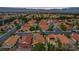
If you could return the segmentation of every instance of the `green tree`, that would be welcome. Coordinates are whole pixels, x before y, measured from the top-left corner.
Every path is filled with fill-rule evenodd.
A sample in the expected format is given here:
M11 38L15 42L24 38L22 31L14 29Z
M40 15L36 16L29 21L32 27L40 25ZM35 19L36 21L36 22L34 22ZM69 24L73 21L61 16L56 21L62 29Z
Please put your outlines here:
M48 43L47 42L48 50L49 51L50 51L54 49L52 44Z
M25 19L25 17L21 15L20 17L19 15L19 19L24 23L26 23L28 21L26 17Z
M13 21L14 20L18 17L10 17L9 19Z
M60 28L64 31L68 30L67 29L67 27L63 24L65 23L61 23L60 26Z
M32 16L33 20L35 17L33 14Z
M58 42L58 49L56 50L62 50L62 45L59 39L58 38L57 44Z
M53 29L53 25L50 25L49 27L49 31L52 31Z
M38 30L40 30L39 23L36 24L30 28L31 31Z
M60 16L61 21L62 20L67 19L67 17L65 16Z
M60 18L64 23L67 18L66 16L65 16L60 16Z
M35 29L35 27L33 25L30 29L30 31L34 31Z
M36 30L39 30L39 23L37 23L36 26Z
M38 44L35 44L32 48L33 51L45 51L45 44L41 43L36 43Z
M22 27L18 24L16 24L16 28L19 29Z

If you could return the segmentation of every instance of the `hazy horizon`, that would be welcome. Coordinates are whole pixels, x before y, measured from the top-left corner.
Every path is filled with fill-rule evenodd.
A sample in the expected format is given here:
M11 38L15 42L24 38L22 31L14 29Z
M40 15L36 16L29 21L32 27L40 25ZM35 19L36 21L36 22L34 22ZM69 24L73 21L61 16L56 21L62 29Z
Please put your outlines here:
M68 8L70 7L2 7L3 8L21 8L32 9L59 9ZM1 8L1 7L0 7L0 8Z

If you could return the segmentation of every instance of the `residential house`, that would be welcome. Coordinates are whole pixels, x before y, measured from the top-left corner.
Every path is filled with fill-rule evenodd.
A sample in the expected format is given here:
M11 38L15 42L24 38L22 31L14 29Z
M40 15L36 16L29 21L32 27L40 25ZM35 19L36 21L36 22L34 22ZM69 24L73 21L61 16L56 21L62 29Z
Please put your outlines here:
M31 47L32 41L32 35L30 34L28 34L25 36L20 37L19 42L19 47L22 48L27 48Z
M43 30L48 30L49 27L46 21L45 20L41 20L39 24L40 28Z
M33 37L33 41L32 45L42 42L40 43L43 43L45 42L45 39L43 35L39 33L34 33Z
M15 35L13 35L10 37L5 41L4 42L2 45L3 48L10 48L14 46L19 38L19 36Z

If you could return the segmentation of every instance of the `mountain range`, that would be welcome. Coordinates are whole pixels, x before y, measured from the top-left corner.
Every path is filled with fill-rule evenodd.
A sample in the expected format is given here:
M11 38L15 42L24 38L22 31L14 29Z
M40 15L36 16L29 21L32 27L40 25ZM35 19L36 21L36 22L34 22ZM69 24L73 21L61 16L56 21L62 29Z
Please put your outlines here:
M40 9L36 8L24 8L12 7L0 7L0 12L5 12L3 13L8 12L17 12L15 13L22 12L27 12L25 13L29 12L36 13L34 12L38 13L36 12L40 13L38 12L43 12L56 13L79 13L79 7L74 7L62 8L61 9L59 8L60 9L56 8L57 9L53 8L47 9L41 8L43 9L39 8Z

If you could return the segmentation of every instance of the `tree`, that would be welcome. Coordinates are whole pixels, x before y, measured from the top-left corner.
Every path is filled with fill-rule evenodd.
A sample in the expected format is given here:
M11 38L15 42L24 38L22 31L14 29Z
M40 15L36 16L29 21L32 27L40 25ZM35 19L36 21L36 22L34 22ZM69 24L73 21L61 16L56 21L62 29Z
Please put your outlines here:
M38 43L34 45L32 49L34 51L45 51L45 45L42 43Z
M45 17L43 15L39 18L41 19L44 19Z
M70 33L66 33L68 34L64 34L69 38L71 38Z
M65 18L66 19L68 18L65 16L60 16L60 19L65 22Z
M32 31L36 30L35 29L35 27L33 26L29 29Z
M14 20L18 17L10 17L9 20L13 21Z
M33 20L35 17L33 14L32 16Z
M69 50L69 46L65 44L64 43L63 50L64 51L65 51Z
M62 20L67 19L67 17L65 16L60 16L61 21Z
M39 23L37 23L36 26L36 30L39 30Z
M16 28L19 29L22 27L18 24L16 24Z
M65 23L61 23L60 26L60 28L64 31L68 30L67 29L67 27L63 24Z
M48 51L54 50L53 45L54 44L47 43L48 49Z
M53 29L53 25L50 25L49 27L49 31L52 31Z
M23 22L21 23L25 22L24 23L28 21L24 16L19 16L19 19Z
M62 44L59 39L60 38L57 38L57 42L56 42L58 45L58 47L59 48L55 49L59 51L62 50Z
M31 31L36 30L40 30L39 23L37 23L37 24L31 27L30 29Z

